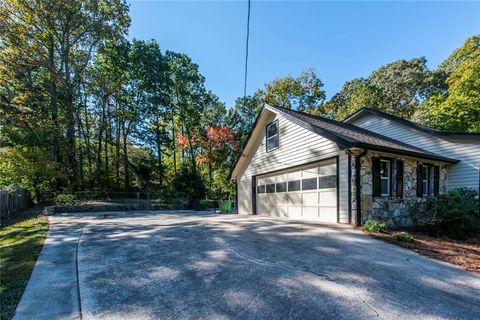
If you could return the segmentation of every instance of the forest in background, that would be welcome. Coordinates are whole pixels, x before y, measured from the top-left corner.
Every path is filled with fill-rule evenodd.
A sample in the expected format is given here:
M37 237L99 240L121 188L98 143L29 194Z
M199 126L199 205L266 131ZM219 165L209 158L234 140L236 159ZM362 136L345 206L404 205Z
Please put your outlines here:
M77 1L47 0L4 0L0 6L0 189L28 188L37 202L50 200L55 194L79 191L149 191L159 193L164 198L223 199L234 196L234 185L226 178L264 102L339 120L365 105L439 129L475 132L480 132L480 39L478 35L471 37L436 69L430 70L424 57L396 61L379 68L366 77L347 81L339 92L327 101L322 81L313 69L308 69L299 75L275 79L245 98L239 97L233 106L227 106L205 86L205 79L197 65L188 55L163 49L155 40L127 39L130 21L127 3L121 0L91 0Z

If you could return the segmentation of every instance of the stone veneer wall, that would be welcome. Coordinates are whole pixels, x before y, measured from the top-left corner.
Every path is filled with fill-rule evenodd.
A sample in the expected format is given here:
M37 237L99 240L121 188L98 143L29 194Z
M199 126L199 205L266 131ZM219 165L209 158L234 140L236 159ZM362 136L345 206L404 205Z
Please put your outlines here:
M385 155L374 152L368 152L368 154L361 158L361 168L360 172L361 180L361 209L362 223L369 219L386 222L391 227L407 227L412 225L407 206L408 203L414 201L421 201L426 198L416 196L417 176L417 165L419 161L399 156ZM388 197L384 196L374 197L372 195L373 186L372 185L372 157L382 157L382 156L404 161L403 197L399 198L395 196ZM424 163L440 165L440 193L445 193L447 190L446 186L447 172L446 166L442 164L429 162ZM431 170L430 183L429 189L433 191L433 170ZM394 167L392 178L396 177L396 168Z

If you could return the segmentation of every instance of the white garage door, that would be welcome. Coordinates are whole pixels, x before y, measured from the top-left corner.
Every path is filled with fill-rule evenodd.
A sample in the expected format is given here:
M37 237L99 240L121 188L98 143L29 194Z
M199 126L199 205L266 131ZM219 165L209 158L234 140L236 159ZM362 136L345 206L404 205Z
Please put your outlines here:
M273 175L257 177L257 193L256 198L257 214L271 216L315 220L327 222L337 222L337 191L336 164L335 160L331 160L299 169L281 172Z

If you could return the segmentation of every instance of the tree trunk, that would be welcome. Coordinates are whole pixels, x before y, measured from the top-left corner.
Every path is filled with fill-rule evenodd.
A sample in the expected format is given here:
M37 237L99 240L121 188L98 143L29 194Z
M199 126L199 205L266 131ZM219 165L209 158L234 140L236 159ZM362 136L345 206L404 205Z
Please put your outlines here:
M102 115L100 119L99 128L98 138L97 151L97 178L101 178L103 176L102 171L102 144L103 134L105 114L105 96L102 100Z
M185 158L185 153L184 148L182 148L181 153L181 163L183 163ZM182 122L181 127L181 134L183 138L185 135L184 130L184 126Z
M209 147L208 159L207 163L208 161L209 178L209 186L210 190L212 189L212 185L213 179L212 174L213 170L212 165L212 156L211 158L212 152L211 147Z
M77 185L76 149L75 138L75 117L74 98L72 78L72 73L70 67L70 52L71 48L70 39L70 21L67 21L65 30L64 31L61 46L61 54L63 66L64 80L64 89L63 96L65 100L66 133L66 143L67 165L67 172L70 188L76 191Z
M122 124L123 142L123 152L124 172L124 179L125 189L129 191L130 186L129 173L128 152L127 144L128 130L125 126L125 122L123 120Z
M75 130L75 112L73 98L72 85L67 82L66 103L67 132L67 156L68 174L70 185L73 191L77 189L77 176L76 153ZM70 82L70 71L67 63L65 69L67 74L68 82Z
M53 144L54 160L58 163L62 163L62 160L60 152L60 136L59 138L60 130L58 120L57 92L57 82L55 70L56 70L55 64L54 47L54 43L53 36L50 36L49 39L49 75L50 107L51 119L53 124L54 132L54 136L52 140ZM58 182L57 183L57 187L59 187Z
M173 161L174 175L178 174L177 173L176 153L176 146L175 127L174 114L172 111L172 136L173 154Z
M110 186L109 181L109 158L108 151L110 140L109 127L109 122L108 118L109 116L109 112L108 101L107 104L107 110L105 120L105 131L104 129L105 135L104 151L105 155L105 184L107 188Z
M80 143L78 147L79 163L79 167L78 165L79 171L79 176L80 182L79 186L81 190L83 190L84 184L84 179L83 160L84 162L83 155L83 149L81 144ZM77 123L79 135L80 135L81 131L81 119L80 108L78 108L77 111Z
M193 146L192 139L189 128L187 128L187 136L189 148L190 160L191 160L192 172L195 173L197 172L194 150Z
M115 146L116 148L116 162L115 164L116 182L117 187L120 183L120 138L121 140L120 134L121 136L120 129L121 118L118 114L119 108L117 103L117 107L116 136Z
M87 157L89 173L89 180L91 180L93 175L92 168L92 157L91 144L89 134L90 131L89 118L86 101L84 102L85 122L85 127L83 131L84 138L86 146Z
M159 174L159 184L161 188L163 181L162 156L162 129L160 126L160 118L158 114L156 114L155 117L155 127L154 131L156 136L155 139L156 139L157 155L157 162Z

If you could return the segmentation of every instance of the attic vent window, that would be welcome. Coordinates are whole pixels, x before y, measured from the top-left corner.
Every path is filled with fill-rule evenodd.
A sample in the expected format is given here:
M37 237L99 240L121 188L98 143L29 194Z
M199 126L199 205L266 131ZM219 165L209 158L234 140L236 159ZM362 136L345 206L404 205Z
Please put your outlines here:
M278 121L270 123L266 127L266 151L269 152L278 149L279 145Z

